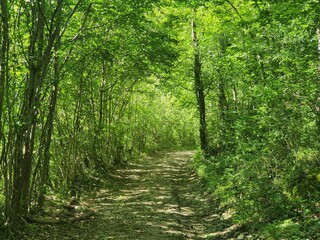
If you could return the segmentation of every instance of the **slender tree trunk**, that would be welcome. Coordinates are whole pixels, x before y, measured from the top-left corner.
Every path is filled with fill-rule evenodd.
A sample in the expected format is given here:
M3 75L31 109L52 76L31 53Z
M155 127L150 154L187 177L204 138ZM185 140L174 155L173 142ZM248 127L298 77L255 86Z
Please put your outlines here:
M0 165L5 161L6 153L5 148L6 150L6 140L3 127L4 126L3 122L3 118L4 98L6 90L6 84L8 80L9 70L8 65L8 61L9 55L8 57L9 45L9 28L8 30L9 22L9 17L8 13L7 0L3 0L0 4L1 14L1 21L0 36L2 37L0 41L1 41L0 57L0 141L2 141L2 146L0 160Z
M318 5L316 11L317 15L316 20L316 24L317 28L316 31L318 42L317 48L318 54L318 65L317 82L316 86L317 86L315 97L315 108L314 106L316 124L317 132L318 136L320 133L320 0L318 0Z
M99 93L100 93L99 100L99 123L98 127L99 131L101 131L103 124L104 120L103 122L105 116L104 115L105 112L104 109L105 94L106 90L106 61L104 60L102 60L102 81L101 81Z
M57 102L58 93L59 91L60 73L59 58L57 53L54 57L54 62L53 66L54 68L52 89L51 92L49 108L47 119L45 125L43 129L41 141L40 146L40 157L39 162L42 163L42 168L40 172L39 192L38 195L37 207L42 210L44 203L45 195L47 188L47 184L49 177L50 155L50 149L53 130L53 125ZM61 22L62 0L57 0L57 9L56 14L57 16L55 26L56 24L55 38L57 40L54 46L54 52L58 53L60 46L60 32Z
M1 38L0 39L1 43L0 56L0 141L2 142L1 146L0 167L2 167L3 179L4 186L5 208L5 218L7 218L9 213L10 205L11 186L10 182L9 171L10 166L7 160L7 146L6 137L4 131L4 123L3 116L4 102L5 96L8 92L7 87L8 87L9 69L8 65L9 57L9 13L7 2L7 0L2 0L0 3L1 21L0 34Z
M201 77L201 63L199 46L196 29L196 24L193 20L191 24L192 26L192 37L194 49L194 75L195 91L196 95L199 114L200 129L199 130L200 136L200 140L201 148L204 154L208 154L207 130L206 121L206 114L205 99L204 88L203 83Z
M2 36L1 41L0 63L0 125L1 137L3 136L2 129L3 104L4 99L5 87L7 77L8 73L8 55L9 43L8 20L9 22L8 15L7 0L1 0L0 6L1 10L1 26L0 35Z
M220 114L221 128L221 137L220 142L219 151L223 151L228 140L228 130L230 127L230 122L227 116L229 108L229 106L226 94L226 80L223 73L219 72L218 93L218 109ZM221 34L220 39L220 58L224 60L226 52L227 46L227 40L225 36Z
M41 79L41 56L44 42L44 21L43 17L44 11L44 2L43 0L32 6L32 27L30 36L29 55L29 74L26 85L24 95L24 100L20 114L21 126L17 128L16 132L17 132L13 157L14 159L14 171L13 194L11 204L12 213L10 217L10 224L14 226L19 223L19 217L24 215L28 212L29 200L30 182L33 156L34 142L39 101L38 97L39 93L39 87Z
M13 156L14 172L13 189L11 201L11 214L9 217L9 225L14 226L19 222L19 218L28 213L30 204L30 190L31 174L33 163L34 154L35 136L37 128L38 112L42 103L39 101L48 70L50 61L52 58L52 50L57 38L57 29L53 23L48 30L48 35L45 35L45 29L47 1L40 0L32 3L31 8L32 23L30 33L30 42L28 52L28 77L24 92L24 98L19 117L22 126L17 126L15 139ZM64 0L59 0L59 4ZM51 20L54 22L54 16Z
M1 146L0 165L5 164L6 154L6 139L4 131L3 115L4 103L5 95L9 72L8 64L9 58L8 54L9 48L9 16L8 11L7 0L3 0L0 4L1 15L0 42L1 40L0 59L0 141L2 142ZM3 167L6 168L6 166Z
M42 210L44 203L44 197L46 192L48 179L49 179L49 166L51 156L50 155L50 149L53 130L54 117L55 113L59 88L59 80L58 76L56 62L55 64L55 76L54 82L52 87L51 98L50 102L49 109L48 117L43 130L43 134L42 138L41 148L43 148L43 152L40 156L40 162L42 162L42 168L40 173L40 177L38 199L37 207Z
M318 9L317 14L318 14L317 18L316 22L317 21L316 25L317 27L317 31L316 29L317 33L318 43L317 47L318 53L318 76L320 76L320 0L318 2L319 7L318 5Z

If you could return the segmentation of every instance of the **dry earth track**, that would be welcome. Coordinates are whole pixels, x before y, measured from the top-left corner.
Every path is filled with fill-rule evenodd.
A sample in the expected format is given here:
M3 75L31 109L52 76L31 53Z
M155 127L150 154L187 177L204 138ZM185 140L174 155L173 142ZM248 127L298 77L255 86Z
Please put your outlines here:
M155 157L151 157L137 162L131 163L123 169L114 170L107 181L106 186L90 198L86 199L84 203L97 211L96 216L92 219L76 223L51 226L46 229L40 228L30 239L38 240L42 239L59 240L71 239L80 240L100 240L113 239L120 240L128 239L159 240L182 239L237 239L237 233L236 226L231 224L225 213L219 212L202 188L198 178L189 168L193 152L189 151L165 153Z

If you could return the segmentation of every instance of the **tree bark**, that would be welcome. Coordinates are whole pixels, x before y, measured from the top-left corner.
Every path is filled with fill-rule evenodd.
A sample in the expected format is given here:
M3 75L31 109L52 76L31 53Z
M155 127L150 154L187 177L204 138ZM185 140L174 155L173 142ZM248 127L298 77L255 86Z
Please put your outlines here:
M1 15L1 21L0 36L2 36L1 40L0 59L0 141L2 141L2 146L0 160L0 164L4 163L6 145L6 141L3 126L3 115L4 101L5 91L8 79L9 71L8 65L8 61L9 55L8 57L9 45L9 17L8 13L7 0L3 0L0 4Z
M317 27L316 31L318 42L317 46L318 60L317 78L315 98L315 103L313 109L314 107L316 125L316 129L318 136L320 133L320 0L318 0L318 3L316 11L317 15L316 20L316 27Z
M44 127L42 133L41 141L40 146L40 157L39 162L42 163L42 168L40 172L39 192L38 193L37 207L41 209L43 208L48 179L49 177L50 155L50 148L53 130L53 126L55 113L56 109L60 78L59 58L57 54L54 57L54 62L53 66L54 68L52 89L51 92L49 108L47 119ZM57 0L57 6L56 13L57 17L55 22L56 30L54 33L54 38L57 40L54 46L54 51L56 54L59 50L60 46L60 38L61 18L61 14L62 10L63 0Z
M11 193L11 187L9 175L9 165L7 161L7 140L4 131L3 111L4 107L4 96L8 93L7 86L8 88L9 70L8 64L9 58L9 11L7 3L7 0L2 0L0 3L1 21L0 34L1 38L0 39L1 43L0 52L0 141L2 142L2 146L0 160L0 167L2 164L3 176L4 192L3 192L5 199L5 217L7 217L10 210L10 201L9 201Z
M2 129L2 125L3 105L5 89L5 88L8 72L8 59L9 39L9 35L8 28L9 24L8 13L7 0L2 0L0 4L1 12L1 26L0 35L2 35L1 42L0 63L0 125L1 137L3 136Z
M43 17L44 11L44 2L43 0L31 6L32 16L32 27L30 35L30 40L28 56L29 64L29 72L24 94L24 99L19 119L20 119L21 125L17 127L15 145L13 156L14 160L14 175L13 190L11 202L11 206L12 212L9 221L10 225L14 226L20 222L20 217L27 214L29 203L30 180L32 165L35 133L36 131L36 123L38 112L38 106L39 102L38 98L40 81L42 80L40 69L41 57L44 41L44 21Z
M16 129L16 133L14 145L14 150L12 155L13 159L14 169L13 190L11 200L11 213L9 217L9 223L12 227L19 223L19 219L28 213L30 202L30 186L31 176L34 154L35 136L37 128L38 114L41 105L40 98L44 83L48 70L50 61L52 58L52 50L57 38L57 27L51 24L48 30L48 36L45 32L46 20L47 1L43 0L39 0L31 4L32 21L29 38L28 59L28 76L24 92L24 98L20 112L19 119L20 125ZM59 0L57 9L63 0ZM51 21L54 21L55 17L53 15Z
M318 52L318 75L320 78L320 0L318 0L318 2L316 12L316 30L318 42L317 48Z
M198 109L199 113L199 117L200 127L199 131L200 135L200 141L201 149L206 156L208 153L207 131L206 120L206 112L205 99L204 88L203 83L201 77L201 63L199 46L197 34L196 29L196 24L193 20L191 24L192 28L192 36L194 51L194 77L195 91L197 102Z
M228 118L227 115L229 108L228 100L226 94L226 80L224 76L223 71L222 74L219 70L218 94L218 109L220 114L221 128L221 137L220 144L219 148L221 148L220 151L223 151L225 147L227 139L227 131L229 127L230 129L230 123ZM220 58L224 61L225 56L227 47L227 41L226 36L222 35L220 37L220 51L221 53Z

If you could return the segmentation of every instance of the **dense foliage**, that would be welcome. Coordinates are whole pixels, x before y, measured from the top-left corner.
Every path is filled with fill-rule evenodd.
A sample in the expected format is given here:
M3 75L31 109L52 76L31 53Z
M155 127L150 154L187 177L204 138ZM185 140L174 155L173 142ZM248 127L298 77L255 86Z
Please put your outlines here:
M220 4L208 4L198 10L199 25L203 26L201 47L203 70L202 76L208 92L206 98L208 115L207 121L211 157L203 158L197 155L195 165L198 171L207 181L209 187L222 205L231 208L234 213L234 219L251 227L259 227L264 239L311 239L318 238L320 205L318 201L320 197L319 132L319 54L318 50L319 28L319 3L315 1L271 1L267 2L250 1L246 3L226 1Z
M162 24L156 22L151 13L157 5L151 1L133 1L126 3L119 1L68 1L64 0L10 1L1 1L1 55L0 102L1 172L0 189L1 222L14 228L22 223L21 217L42 209L45 203L45 195L49 193L77 196L81 182L85 183L98 174L106 173L111 166L122 164L144 153L163 149L195 147L197 142L195 130L196 123L192 117L194 111L192 107L183 107L171 92L163 90L159 83L166 79L179 53L175 48L177 41Z
M43 0L19 1L1 0L0 39L0 190L1 221L13 227L20 224L21 217L44 207L46 193L77 195L77 186L97 174L107 172L110 167L130 161L141 154L163 149L200 148L195 157L194 167L206 181L210 190L221 206L231 210L235 222L260 229L261 237L268 239L318 238L320 209L319 203L320 181L319 143L320 123L320 35L319 16L320 4L317 0L297 1L242 1L238 0L212 1L141 1L63 0L47 1Z

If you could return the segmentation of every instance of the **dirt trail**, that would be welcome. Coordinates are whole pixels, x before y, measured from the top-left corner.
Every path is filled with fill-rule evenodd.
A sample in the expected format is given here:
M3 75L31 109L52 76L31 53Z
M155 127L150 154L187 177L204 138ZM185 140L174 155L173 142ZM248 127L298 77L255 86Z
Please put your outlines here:
M128 239L132 240L137 239L153 240L164 239L232 239L233 230L237 227L231 225L225 214L219 213L215 210L213 205L202 192L199 181L188 167L193 153L186 151L168 153L139 162L131 163L125 168L113 171L110 183L93 197L85 202L98 212L94 219L70 225L67 232L62 225L50 230L50 239L75 239L79 240Z

